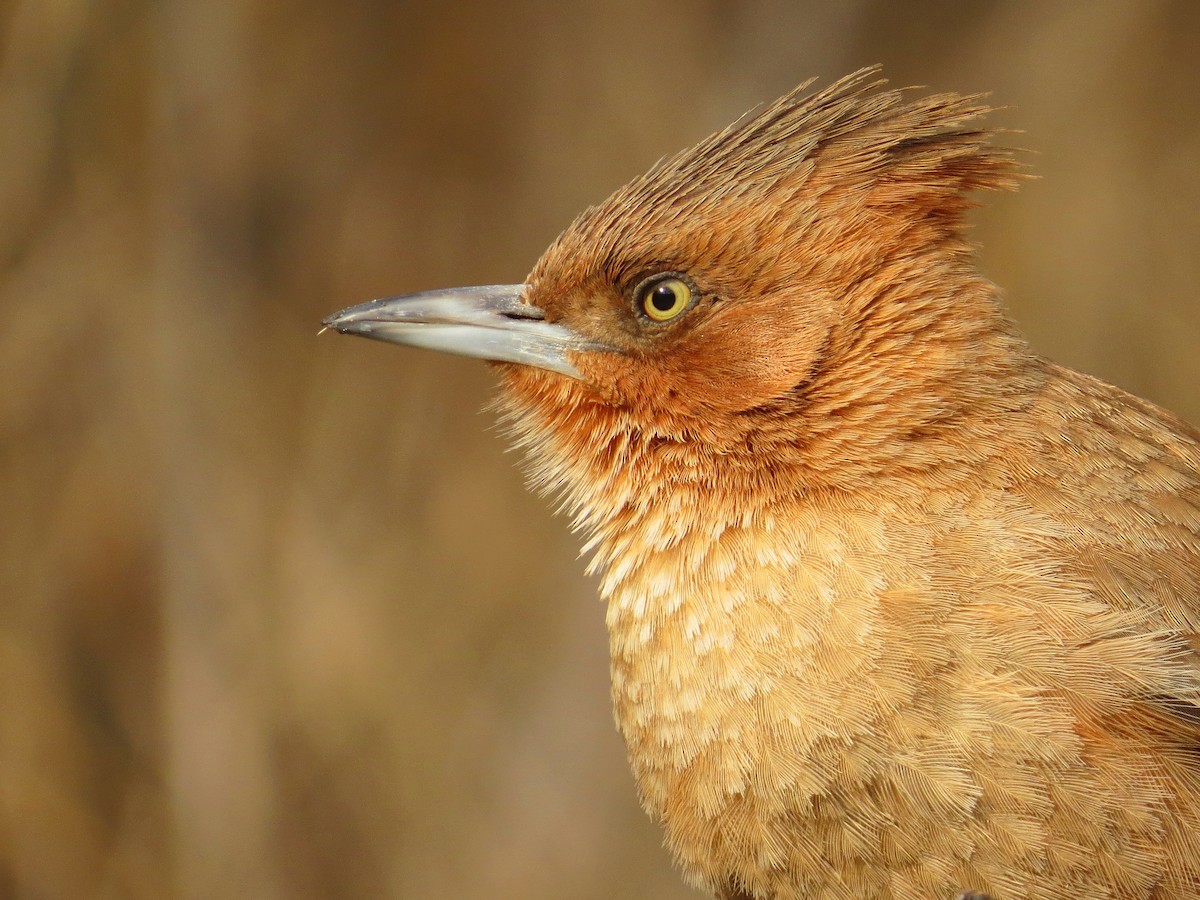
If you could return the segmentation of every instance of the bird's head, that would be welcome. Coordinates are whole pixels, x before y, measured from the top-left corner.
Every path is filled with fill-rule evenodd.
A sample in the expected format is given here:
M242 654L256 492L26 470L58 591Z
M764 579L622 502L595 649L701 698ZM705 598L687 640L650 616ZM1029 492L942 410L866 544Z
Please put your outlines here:
M562 484L573 465L606 454L623 463L649 447L688 447L694 456L719 456L726 465L769 448L814 467L818 455L870 454L884 443L874 429L907 440L953 415L953 397L987 360L990 337L1009 334L990 288L975 273L962 232L972 190L1011 185L1016 165L975 122L986 109L978 99L943 95L910 100L901 92L885 89L875 70L863 70L814 94L802 87L653 169L581 215L542 256L525 284L432 292L362 304L327 320L337 330L480 357L502 364L505 404L525 440L556 457L545 479Z

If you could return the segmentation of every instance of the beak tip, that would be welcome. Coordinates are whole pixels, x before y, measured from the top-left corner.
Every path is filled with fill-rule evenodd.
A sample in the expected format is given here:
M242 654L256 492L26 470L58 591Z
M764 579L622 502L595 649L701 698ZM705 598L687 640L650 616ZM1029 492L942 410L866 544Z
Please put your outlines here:
M353 331L354 320L352 316L347 314L352 310L342 310L327 316L321 321L322 331L328 330L332 330L341 334L345 334Z

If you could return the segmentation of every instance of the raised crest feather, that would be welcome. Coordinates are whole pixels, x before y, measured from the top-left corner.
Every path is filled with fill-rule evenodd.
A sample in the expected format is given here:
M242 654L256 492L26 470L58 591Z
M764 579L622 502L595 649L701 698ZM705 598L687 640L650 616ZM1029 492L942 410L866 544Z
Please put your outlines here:
M912 89L889 89L877 66L863 69L813 92L811 79L769 105L752 109L725 129L657 165L613 195L607 205L616 208L690 205L708 198L769 192L774 187L793 188L810 178L851 179L888 184L900 182L938 189L943 194L1015 187L1021 167L1009 149L991 143L997 132L982 126L981 120L992 111L984 95L938 94L907 100Z

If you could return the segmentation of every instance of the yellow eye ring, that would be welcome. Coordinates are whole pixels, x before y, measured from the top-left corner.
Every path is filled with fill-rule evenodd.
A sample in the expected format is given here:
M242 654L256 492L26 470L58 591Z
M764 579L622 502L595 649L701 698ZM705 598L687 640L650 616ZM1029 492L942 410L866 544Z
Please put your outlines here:
M687 282L676 276L663 276L648 281L639 290L639 301L643 311L654 322L665 322L677 317L690 307L693 299L693 290Z

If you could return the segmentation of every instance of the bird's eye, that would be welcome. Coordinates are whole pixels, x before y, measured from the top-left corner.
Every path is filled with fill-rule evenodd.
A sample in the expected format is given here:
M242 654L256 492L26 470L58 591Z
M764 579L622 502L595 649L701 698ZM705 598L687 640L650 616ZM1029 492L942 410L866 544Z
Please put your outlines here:
M657 322L665 322L675 318L689 308L693 299L693 290L687 282L676 276L661 276L645 282L638 290L639 301L644 312L651 319Z

